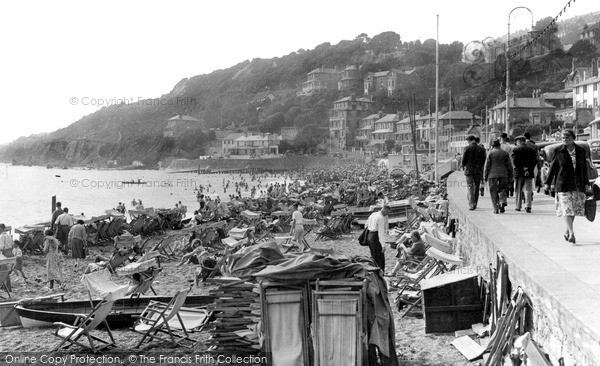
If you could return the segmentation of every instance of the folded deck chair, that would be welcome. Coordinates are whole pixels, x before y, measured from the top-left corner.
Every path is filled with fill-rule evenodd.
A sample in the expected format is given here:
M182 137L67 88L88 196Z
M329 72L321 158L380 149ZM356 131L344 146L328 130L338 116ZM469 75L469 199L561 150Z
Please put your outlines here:
M263 281L260 285L262 330L264 337L264 347L271 360L268 364L286 366L306 366L310 365L308 320L309 314L308 290L306 286L297 286L273 283L265 284Z
M367 365L367 345L366 282L340 281L317 281L315 291L313 291L313 327L315 331L314 358L315 366Z
M189 289L185 289L177 292L169 303L154 301L150 302L132 328L133 332L143 334L143 336L135 348L139 348L145 340L159 339L165 341L169 341L175 345L180 346L185 346L190 348L197 342L190 338L186 328L179 312L187 296ZM179 323L180 329L176 329L173 325L172 319ZM157 333L164 333L169 337L163 337Z

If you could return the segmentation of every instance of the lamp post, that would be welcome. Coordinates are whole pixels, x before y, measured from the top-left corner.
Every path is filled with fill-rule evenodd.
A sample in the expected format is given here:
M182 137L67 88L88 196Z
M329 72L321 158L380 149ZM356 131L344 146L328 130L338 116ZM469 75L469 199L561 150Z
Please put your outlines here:
M510 132L510 126L509 117L510 109L509 104L510 84L509 69L510 71L509 64L509 57L510 35L510 19L512 12L518 9L524 9L530 12L532 20L532 30L533 28L533 15L532 11L528 8L523 6L513 8L509 13L508 18L508 29L507 38L505 60L506 58L506 89L505 91L506 95L505 118L506 118L505 123L505 129L507 134L511 133Z
M483 111L487 109L482 109L480 112L481 124L482 128L481 130L483 135L482 138L484 145L487 149L488 142L486 138L486 127L487 129L486 123L484 123L483 115ZM487 113L486 116L487 118Z

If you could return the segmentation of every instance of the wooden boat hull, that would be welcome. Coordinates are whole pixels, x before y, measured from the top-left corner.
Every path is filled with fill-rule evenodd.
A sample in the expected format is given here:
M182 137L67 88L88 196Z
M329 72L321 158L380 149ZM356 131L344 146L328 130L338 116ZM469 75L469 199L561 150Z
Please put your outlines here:
M388 216L388 225L396 225L403 222L406 222L409 213L412 209L407 200L402 200L398 201L394 201L387 203L390 207L390 212ZM369 217L372 213L377 211L381 209L381 206L373 205L369 207L363 207L351 209L353 213L354 218L354 222L361 226L364 226Z
M68 324L74 324L77 315L85 315L91 312L92 307L89 301L67 301L63 302L41 302L37 303L16 305L15 308L21 321L21 325L26 328L37 327L44 327L53 326L53 322L62 322ZM127 298L116 300L113 309L106 319L110 328L124 328L132 326L136 319L136 316L141 314L150 301L170 302L171 297L157 296L153 297ZM192 308L203 306L213 303L214 299L213 297L201 295L195 296L188 296L183 306ZM97 299L94 304L98 303Z

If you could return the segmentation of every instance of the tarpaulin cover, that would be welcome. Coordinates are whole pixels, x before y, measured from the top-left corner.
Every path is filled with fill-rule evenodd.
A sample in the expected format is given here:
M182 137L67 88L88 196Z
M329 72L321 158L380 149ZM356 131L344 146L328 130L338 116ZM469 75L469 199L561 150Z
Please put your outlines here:
M259 271L264 268L269 263L286 259L274 241L268 241L270 242L263 243L245 248L236 253L230 255L227 261L227 271L233 275L243 279L249 279L254 273Z
M119 298L121 298L127 295L129 291L129 285L119 285L110 280L110 272L107 270L101 270L88 274L84 274L81 279L81 282L90 293L91 295L106 301L113 301Z

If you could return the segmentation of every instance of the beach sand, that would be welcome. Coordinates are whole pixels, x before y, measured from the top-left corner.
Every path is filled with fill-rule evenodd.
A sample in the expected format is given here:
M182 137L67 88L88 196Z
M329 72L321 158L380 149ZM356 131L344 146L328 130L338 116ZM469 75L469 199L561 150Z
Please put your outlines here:
M419 310L402 319L393 304L395 294L393 290L389 295L394 314L396 331L396 348L400 366L441 365L469 365L468 361L450 344L455 338L453 334L425 334L425 325ZM59 339L53 336L54 328L45 328L29 329L10 327L0 329L0 352L49 352ZM57 290L52 292L44 291L45 281L45 258L41 256L29 256L24 259L24 270L30 284L25 284L21 278L11 274L13 289L13 298L17 299L45 295L61 291ZM194 278L195 266L185 265L177 268L177 261L161 262L163 269L153 287L158 295L165 296L173 295L177 290L187 287ZM357 242L359 230L338 239L314 242L315 234L309 234L308 241L313 248L332 249L347 256L362 255L369 255L368 248L359 246ZM138 355L152 353L172 356L193 353L201 356L206 349L202 341L208 338L207 332L196 332L192 337L200 340L193 351L175 348L158 342L146 343L134 353ZM66 289L65 298L87 300L87 293L79 280L83 269L74 269L74 259L67 259L64 269ZM118 348L105 351L104 355L120 356L124 352L131 353L141 336L126 329L119 329L113 331ZM108 255L111 249L107 246L92 246L86 262L91 263L97 254ZM394 252L388 247L386 251L386 266L390 271L395 263ZM210 286L193 286L190 295L206 294ZM86 354L85 350L72 346L67 354ZM114 282L127 283L126 278L118 278ZM125 355L120 364L129 364ZM150 245L161 238L156 237L151 240ZM104 332L98 331L101 336L106 336ZM131 365L141 365L138 361Z

